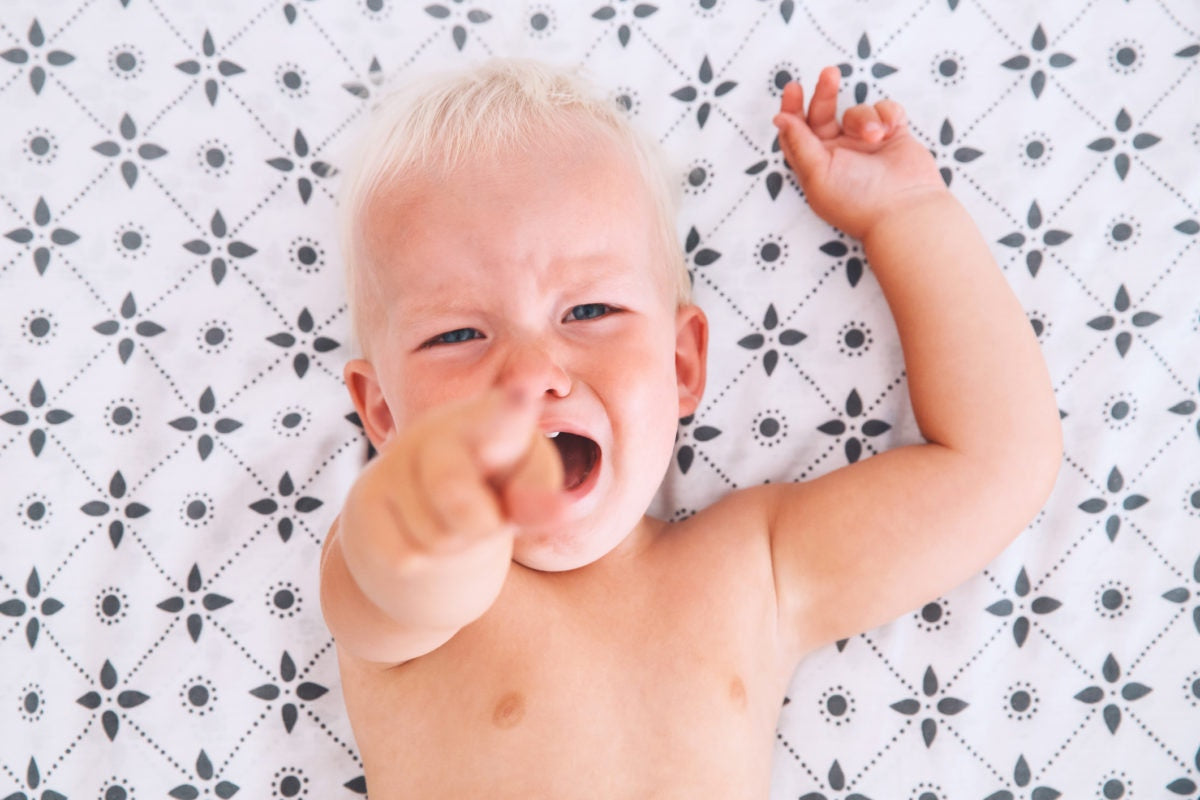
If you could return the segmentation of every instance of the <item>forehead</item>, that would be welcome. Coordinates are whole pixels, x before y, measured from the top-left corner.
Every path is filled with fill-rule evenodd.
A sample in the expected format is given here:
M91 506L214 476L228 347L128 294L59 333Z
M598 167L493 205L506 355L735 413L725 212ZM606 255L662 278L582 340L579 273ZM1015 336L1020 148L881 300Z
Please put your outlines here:
M418 305L427 295L460 295L482 285L504 284L514 290L574 281L635 280L662 282L661 254L655 244L656 219L653 200L633 156L611 142L594 140L591 147L557 146L523 152L465 168L437 178L429 176L386 184L369 199L363 223L363 241L388 307Z

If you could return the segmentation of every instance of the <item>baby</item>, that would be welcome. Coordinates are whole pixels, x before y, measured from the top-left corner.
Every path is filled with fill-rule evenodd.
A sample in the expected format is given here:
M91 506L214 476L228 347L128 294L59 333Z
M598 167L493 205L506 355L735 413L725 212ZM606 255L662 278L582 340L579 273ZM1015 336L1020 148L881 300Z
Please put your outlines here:
M928 150L907 132L902 107L891 100L853 107L837 118L838 69L821 71L805 113L802 88L789 83L773 124L810 205L821 218L861 241L900 331L914 413L927 443L899 447L804 483L763 485L731 493L685 521L668 523L645 513L671 461L678 419L696 412L706 381L707 320L694 304L674 227L670 182L614 104L597 98L574 77L527 61L499 61L384 103L344 186L345 250L354 318L364 356L345 365L344 377L367 435L379 452L356 480L325 542L321 566L321 607L337 645L344 694L372 798L767 798L778 713L794 669L813 649L877 626L947 591L987 565L1034 517L1053 484L1061 456L1059 417L1049 378L1030 325L972 221L946 188Z

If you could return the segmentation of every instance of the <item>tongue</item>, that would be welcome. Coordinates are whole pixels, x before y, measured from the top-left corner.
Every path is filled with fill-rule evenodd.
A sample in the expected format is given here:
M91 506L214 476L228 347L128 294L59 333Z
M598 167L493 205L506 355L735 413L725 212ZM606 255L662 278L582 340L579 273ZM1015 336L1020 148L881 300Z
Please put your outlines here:
M586 479L594 465L596 445L588 438L568 433L562 432L552 440L558 450L562 460L564 476L564 488L569 490L578 487Z

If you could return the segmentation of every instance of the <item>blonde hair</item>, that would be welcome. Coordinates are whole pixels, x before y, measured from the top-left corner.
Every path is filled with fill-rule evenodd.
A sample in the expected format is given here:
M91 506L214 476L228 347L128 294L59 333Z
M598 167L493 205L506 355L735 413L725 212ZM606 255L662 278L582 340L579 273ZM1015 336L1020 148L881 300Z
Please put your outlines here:
M473 163L521 152L546 142L592 144L596 134L607 135L631 156L651 196L658 218L656 226L663 266L679 307L690 302L691 283L675 226L678 190L665 168L664 157L657 143L635 130L615 101L603 98L577 74L525 59L493 59L469 70L435 75L405 86L384 98L369 119L344 170L339 193L339 232L348 302L356 340L369 358L366 335L376 315L379 294L362 240L362 220L370 200L382 187L402 187L406 181L443 177Z

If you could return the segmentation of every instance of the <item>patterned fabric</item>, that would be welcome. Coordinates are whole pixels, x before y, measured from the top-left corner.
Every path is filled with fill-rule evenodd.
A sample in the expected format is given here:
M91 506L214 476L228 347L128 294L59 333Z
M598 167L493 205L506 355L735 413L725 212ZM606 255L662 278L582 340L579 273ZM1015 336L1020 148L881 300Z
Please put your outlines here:
M824 63L841 65L843 104L895 97L984 232L1043 344L1063 416L1067 450L1053 498L1021 538L975 579L893 623L814 654L798 671L780 715L772 798L935 798L1200 797L1200 68L1200 7L1192 0L907 0L738 0L550 2L349 0L176 3L159 0L29 0L0 6L0 509L0 796L16 798L342 798L367 791L342 703L332 643L320 619L316 574L320 542L368 451L339 375L352 350L331 220L338 165L353 128L388 81L501 53L583 65L672 157L684 199L678 226L712 330L709 393L695 416L681 424L676 459L656 511L683 517L735 487L807 478L917 439L896 332L860 246L812 216L781 158L770 119L787 78L811 82Z

